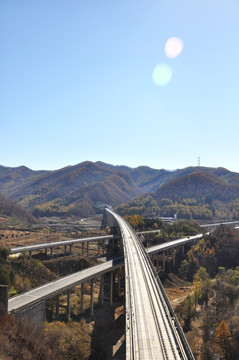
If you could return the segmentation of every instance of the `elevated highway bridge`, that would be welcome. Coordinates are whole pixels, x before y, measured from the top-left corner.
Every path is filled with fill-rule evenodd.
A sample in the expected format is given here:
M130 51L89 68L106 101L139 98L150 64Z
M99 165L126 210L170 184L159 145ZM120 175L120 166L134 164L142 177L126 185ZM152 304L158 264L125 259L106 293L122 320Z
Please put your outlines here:
M142 359L146 360L167 359L194 359L193 355L190 348L172 309L158 277L154 270L153 265L141 242L129 224L117 214L111 210L107 210L109 217L109 222L115 223L119 228L122 236L125 262L125 290L126 312L126 359Z
M70 316L70 295L71 291L76 285L83 284L87 281L91 281L91 314L93 314L93 293L94 279L107 273L110 273L110 301L112 304L113 296L113 271L125 265L125 282L126 286L125 290L126 310L126 351L127 359L194 359L185 337L172 309L161 283L147 254L153 256L161 252L196 241L203 237L203 233L198 235L172 241L145 249L135 233L126 221L113 212L108 210L109 216L109 222L120 229L120 234L108 236L100 240L119 238L120 235L123 240L124 256L125 262L120 258L108 261L104 263L82 271L78 272L15 297L8 300L8 312L16 314L27 312L31 309L35 312L37 307L44 315L45 307L45 301L50 298L59 296L62 292L67 292L67 312ZM66 245L72 245L80 240L88 242L93 241L100 241L93 238L87 239L81 239L71 240ZM49 244L40 244L40 248L49 247ZM53 243L52 247L62 245L61 241L60 243ZM37 246L30 250L28 246L28 251L39 249L38 245L32 245ZM83 293L82 291L81 307L83 310ZM22 250L22 246L15 251Z

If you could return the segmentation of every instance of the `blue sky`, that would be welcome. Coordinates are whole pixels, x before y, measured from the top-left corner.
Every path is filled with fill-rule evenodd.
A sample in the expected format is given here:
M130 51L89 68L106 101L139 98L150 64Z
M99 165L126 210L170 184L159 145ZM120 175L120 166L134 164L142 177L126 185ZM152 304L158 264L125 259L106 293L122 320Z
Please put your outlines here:
M33 169L56 169L88 160L95 161L99 160L117 165L122 164L130 166L148 165L154 168L176 169L197 164L200 155L201 165L215 167L222 166L239 173L239 68L239 0L127 0L115 1L43 0L39 1L25 0L0 0L0 114L1 136L0 164L7 166L25 165ZM172 80L164 86L156 86L152 78L155 66L166 63L172 70ZM166 41L172 37L179 37L183 43L183 50L177 58L168 58L164 51Z

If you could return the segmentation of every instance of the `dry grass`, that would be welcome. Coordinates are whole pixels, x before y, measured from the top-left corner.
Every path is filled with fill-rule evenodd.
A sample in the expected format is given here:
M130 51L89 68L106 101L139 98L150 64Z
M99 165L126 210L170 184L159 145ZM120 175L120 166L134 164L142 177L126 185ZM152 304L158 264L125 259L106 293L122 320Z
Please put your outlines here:
M171 288L167 288L165 289L168 297L170 301L173 308L175 308L181 303L182 303L189 294L192 295L192 292L193 286L187 286L189 287Z
M41 232L26 231L12 230L0 230L0 246L4 246L13 247L43 243L47 243L57 241L61 241L67 238L66 237L60 233L49 233L41 231Z

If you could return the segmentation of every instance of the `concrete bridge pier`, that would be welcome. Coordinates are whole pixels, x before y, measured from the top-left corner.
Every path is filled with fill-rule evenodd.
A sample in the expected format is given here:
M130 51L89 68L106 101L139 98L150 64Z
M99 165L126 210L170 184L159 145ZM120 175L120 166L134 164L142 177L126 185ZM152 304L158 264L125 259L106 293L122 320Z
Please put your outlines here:
M113 303L113 271L111 271L110 274L110 281L109 292L110 304L112 307Z
M176 252L175 248L173 248L173 266L175 266L175 258Z
M72 254L72 249L73 245L71 243L70 247L70 251L69 252L71 256Z
M67 295L67 315L68 319L70 318L71 314L71 290L68 290Z
M59 309L60 305L59 296L58 294L56 297L56 306L55 319L58 320L59 320Z
M83 313L84 303L84 283L82 283L81 286L81 304L80 313L82 314Z
M6 285L0 285L0 318L8 313L8 286Z
M102 275L101 278L100 293L100 301L102 305L104 302L104 275Z
M151 260L154 267L154 254L151 255Z
M121 268L118 268L117 271L117 281L118 279L117 286L117 294L119 298L120 295L120 287L121 273Z
M84 253L84 242L82 242L82 257Z
M32 259L32 251L29 251L29 259Z
M159 252L156 256L156 271L159 271Z
M106 219L108 226L109 224L111 234L118 235L120 234L120 232L119 228L118 223L113 215L107 211L105 212L106 214Z
M105 250L105 243L103 239L102 244L102 253L104 256Z
M47 256L48 249L49 248L45 248L45 253Z
M98 240L98 257L100 254L100 242Z
M89 242L87 242L87 256L89 256Z
M163 272L165 272L165 269L166 257L165 251L163 251Z
M60 299L58 294L56 297L56 308L55 319L58 320L59 318L59 308L66 308L67 312L67 316L69 320L71 313L71 290L68 290L67 293L67 305L61 305L60 303Z
M52 259L53 256L53 247L51 247L50 250L50 255Z
M94 281L95 280L91 279L91 292L90 307L90 315L93 316L94 310Z

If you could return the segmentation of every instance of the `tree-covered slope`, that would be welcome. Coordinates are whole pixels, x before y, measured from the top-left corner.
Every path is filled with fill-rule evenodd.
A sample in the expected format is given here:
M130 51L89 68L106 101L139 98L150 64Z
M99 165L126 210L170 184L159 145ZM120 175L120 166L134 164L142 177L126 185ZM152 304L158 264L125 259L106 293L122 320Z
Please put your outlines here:
M80 214L80 216L88 216L98 212L100 204L107 204L115 207L140 195L142 197L134 199L133 203L120 208L123 212L126 211L153 214L161 214L165 215L173 212L182 213L186 212L188 217L201 213L200 217L204 216L209 217L215 216L216 205L214 201L227 202L232 199L236 200L234 215L239 211L239 206L237 202L237 191L239 184L239 174L231 172L227 169L221 168L189 167L173 171L153 169L147 166L140 166L136 168L131 168L123 165L117 166L100 162L86 161L76 165L53 171L33 171L23 166L16 168L12 168L0 166L0 191L6 196L36 215L63 215ZM197 207L207 205L207 210L201 208ZM191 206L192 214L186 207ZM219 203L220 210L222 213L222 207ZM150 193L145 197L141 195Z
M172 216L176 213L183 218L205 219L222 218L239 218L239 186L222 180L221 171L219 171L220 176L213 175L213 171L204 171L200 170L177 178L166 183L153 193L148 194L138 197L127 203L122 205L117 209L123 214L136 214L156 216ZM230 175L230 174L226 173L227 177ZM223 176L226 174L223 171Z
M33 217L30 213L20 206L15 204L10 200L1 194L0 195L0 217L2 217L19 222L25 223L32 223L35 221Z

